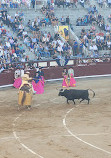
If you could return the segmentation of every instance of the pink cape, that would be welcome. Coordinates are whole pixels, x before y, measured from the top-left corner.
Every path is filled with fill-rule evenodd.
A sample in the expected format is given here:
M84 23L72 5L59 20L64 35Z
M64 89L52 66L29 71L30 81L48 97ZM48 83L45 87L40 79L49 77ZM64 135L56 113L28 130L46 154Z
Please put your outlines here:
M71 74L70 79L69 87L70 86L71 87L75 87L76 86L76 82L73 76L73 74Z
M19 89L22 83L22 79L20 77L16 79L15 78L13 86L18 89Z
M43 86L44 87L45 80L43 76L41 76L42 80L41 79Z
M69 87L67 78L69 78L65 75L62 83L62 87Z
M32 81L32 83L34 91L36 91L36 94L43 94L44 92L44 86L42 82L42 80L38 80L40 81L37 83L34 82L36 81Z

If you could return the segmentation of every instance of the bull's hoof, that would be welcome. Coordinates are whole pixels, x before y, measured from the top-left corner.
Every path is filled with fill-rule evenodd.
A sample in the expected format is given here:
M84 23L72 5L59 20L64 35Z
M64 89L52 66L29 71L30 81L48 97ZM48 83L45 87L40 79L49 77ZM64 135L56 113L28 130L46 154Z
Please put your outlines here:
M30 110L31 110L31 106L27 106L27 109Z

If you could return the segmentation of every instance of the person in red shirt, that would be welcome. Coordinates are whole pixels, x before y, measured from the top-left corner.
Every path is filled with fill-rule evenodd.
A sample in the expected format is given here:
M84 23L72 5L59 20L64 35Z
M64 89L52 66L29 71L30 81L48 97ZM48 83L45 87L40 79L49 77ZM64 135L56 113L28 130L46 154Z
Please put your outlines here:
M13 46L11 50L12 54L16 53L15 52L15 50Z

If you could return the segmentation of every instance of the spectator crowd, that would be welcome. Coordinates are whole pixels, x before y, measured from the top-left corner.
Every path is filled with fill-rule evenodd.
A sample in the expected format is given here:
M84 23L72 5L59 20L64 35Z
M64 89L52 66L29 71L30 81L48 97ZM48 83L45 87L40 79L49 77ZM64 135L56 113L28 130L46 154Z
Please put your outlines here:
M6 69L12 69L17 68L18 64L15 67L14 63L21 62L29 62L29 57L26 53L25 47L32 53L35 55L35 60L48 59L68 59L75 56L80 58L85 56L83 48L85 46L89 51L88 57L92 57L90 58L97 57L98 59L101 50L111 50L111 29L110 25L106 22L104 18L98 11L97 7L94 5L89 5L87 15L78 18L76 22L76 26L83 26L83 27L80 33L79 39L81 40L79 44L75 39L71 46L69 42L61 40L60 35L59 37L58 31L53 37L50 32L45 31L41 31L43 27L47 26L52 27L60 24L63 25L70 25L71 23L68 15L65 19L63 15L59 20L55 15L54 8L56 4L58 8L59 7L67 8L72 7L78 8L78 3L80 3L83 8L85 3L89 3L89 1L80 0L79 2L77 0L58 0L52 1L48 0L46 6L43 5L40 11L46 17L42 18L38 17L34 19L30 19L26 26L24 22L25 18L24 12L20 11L16 11L15 15L11 16L7 9L8 7L13 8L19 8L23 5L29 8L32 6L34 9L35 0L1 0L0 7L0 64L0 72ZM98 0L99 7L103 7L104 4L102 0ZM107 18L110 24L111 22L111 13ZM110 8L110 0L106 1L106 5L107 3ZM86 30L85 26L90 26L90 29ZM12 34L16 32L16 37ZM22 63L19 66L22 67ZM98 31L98 27L99 29L101 31Z

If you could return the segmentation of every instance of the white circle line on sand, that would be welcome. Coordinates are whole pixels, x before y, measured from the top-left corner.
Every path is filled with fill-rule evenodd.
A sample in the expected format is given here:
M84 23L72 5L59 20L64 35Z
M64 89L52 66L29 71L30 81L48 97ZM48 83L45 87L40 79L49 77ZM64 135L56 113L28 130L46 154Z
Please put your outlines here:
M66 124L66 120L67 116L74 108L73 108L69 110L68 111L65 116L63 120L63 125L67 131L68 133L81 142L84 142L82 143L89 145L87 146L91 146L91 147L101 151L103 152L111 155L111 152L108 151L96 146L85 141L80 138L76 135L72 133L69 129Z
M15 139L15 137L2 137L4 138L0 138L0 140L6 140L11 139ZM24 138L28 138L26 137L21 137Z
M55 99L50 99L50 102L57 104L61 103L60 102L55 100L59 98L53 98ZM64 104L65 102L66 101L62 101L61 104Z
M103 135L107 135L111 134L111 133L95 133L93 134L94 133L90 134L85 133L87 134L76 134L76 136L90 136Z
M18 136L17 135L15 129L15 125L17 120L22 116L24 112L23 113L19 115L19 116L15 118L15 121L14 119L12 126L13 124L13 132L14 138L18 141L21 146L33 154L39 157L40 158L45 158L43 157L32 150L24 144L22 142Z
M0 138L0 140L5 140L10 139L14 139L14 137L2 137L4 138Z
M32 150L24 144L22 143L20 139L17 135L15 130L16 122L23 114L24 112L21 114L19 114L19 116L15 118L15 119L12 124L13 128L13 133L14 137L20 144L20 145L33 154L39 157L40 158L45 158L43 157ZM44 102L40 103L42 104L36 104L40 106L42 106L40 105L46 103L46 101ZM55 97L54 100L56 99Z

